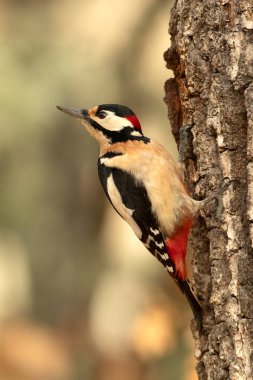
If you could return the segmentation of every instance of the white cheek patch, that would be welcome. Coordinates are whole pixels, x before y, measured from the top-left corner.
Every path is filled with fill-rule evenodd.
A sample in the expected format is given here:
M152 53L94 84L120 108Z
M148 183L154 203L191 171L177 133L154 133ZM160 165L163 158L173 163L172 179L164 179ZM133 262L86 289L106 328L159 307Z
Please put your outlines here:
M132 136L141 136L142 134L138 131L133 130L131 133Z
M114 182L112 174L108 177L107 182L107 188L108 194L113 205L122 218L128 223L133 230L137 237L140 239L142 235L142 233L139 227L136 223L132 217L134 210L132 210L128 208L123 204L121 196Z
M133 126L130 121L123 117L116 116L112 111L106 111L107 115L104 119L101 119L97 117L94 118L96 121L97 122L104 128L111 131L119 131L128 126L132 128L133 128Z
M131 122L124 118L119 117L114 115L113 115L108 118L108 120L106 117L104 127L109 130L114 131L119 131L123 129L125 127L130 126L132 129L133 127L131 123Z

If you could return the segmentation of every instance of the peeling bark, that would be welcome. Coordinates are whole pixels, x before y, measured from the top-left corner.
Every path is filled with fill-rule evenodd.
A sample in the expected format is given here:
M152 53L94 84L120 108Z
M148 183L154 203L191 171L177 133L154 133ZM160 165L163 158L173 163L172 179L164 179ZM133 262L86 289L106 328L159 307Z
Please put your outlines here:
M253 252L252 248L253 236L253 6L250 0L191 1L177 0L171 15L170 31L172 42L170 49L165 54L166 66L174 71L174 78L167 81L165 85L165 100L168 106L168 113L176 140L180 144L180 127L188 124L192 126L191 132L193 137L190 152L183 158L186 169L186 177L189 188L195 198L202 199L216 190L223 177L231 179L231 184L222 196L223 209L216 213L213 207L207 207L195 224L189 248L193 253L193 279L204 310L204 327L201 336L192 328L196 341L195 354L198 360L197 370L199 379L231 380L253 380Z

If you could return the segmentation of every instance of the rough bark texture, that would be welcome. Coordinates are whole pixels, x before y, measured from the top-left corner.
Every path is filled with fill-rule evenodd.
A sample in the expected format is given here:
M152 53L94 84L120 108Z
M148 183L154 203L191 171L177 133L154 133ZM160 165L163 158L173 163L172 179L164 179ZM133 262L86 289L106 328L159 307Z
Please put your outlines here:
M198 360L197 370L199 379L235 380L253 379L253 254L252 250L253 232L253 46L253 6L251 0L203 0L177 0L171 15L170 32L172 39L172 46L165 54L168 68L173 69L175 78L168 80L165 85L166 101L173 132L178 143L180 139L180 127L188 124L192 126L191 148L183 157L186 168L186 177L189 188L195 198L204 198L215 190L224 176L231 180L231 184L222 197L223 209L218 212L211 206L205 209L196 223L192 234L191 247L193 254L193 276L196 288L204 309L204 326L202 334L194 333L196 340L196 356Z

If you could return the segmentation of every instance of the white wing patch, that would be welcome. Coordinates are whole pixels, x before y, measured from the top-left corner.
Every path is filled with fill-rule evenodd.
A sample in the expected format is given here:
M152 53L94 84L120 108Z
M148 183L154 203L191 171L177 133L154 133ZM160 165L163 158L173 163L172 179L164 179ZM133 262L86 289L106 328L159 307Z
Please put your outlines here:
M161 258L164 260L169 260L169 255L166 253L162 254L161 253Z
M151 227L150 226L150 230L154 235L158 235L160 231L158 229L154 229Z
M164 243L162 242L160 242L160 243L156 241L154 237L151 235L149 235L145 243L145 245L148 249L150 246L150 242L153 241L158 248L162 249L164 247ZM150 229L151 231L151 228Z
M133 230L137 237L140 239L142 235L141 229L139 227L132 217L134 210L128 208L124 205L120 194L115 184L113 179L113 175L112 174L108 177L107 182L107 191L111 201L113 205L122 218L128 223Z
M174 268L171 266L166 265L166 269L167 269L169 273L174 273Z

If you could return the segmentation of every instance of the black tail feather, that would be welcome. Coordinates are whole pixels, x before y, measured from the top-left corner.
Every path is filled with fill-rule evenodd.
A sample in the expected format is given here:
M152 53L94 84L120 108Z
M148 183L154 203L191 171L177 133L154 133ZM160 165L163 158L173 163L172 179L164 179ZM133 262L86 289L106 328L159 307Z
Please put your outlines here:
M194 293L188 280L183 280L177 279L177 283L179 287L183 293L186 297L191 308L195 319L196 320L199 327L201 328L202 326L202 316L203 316L202 312L202 308L197 298Z

